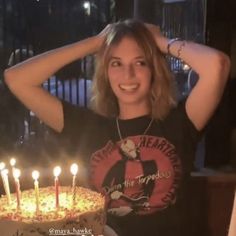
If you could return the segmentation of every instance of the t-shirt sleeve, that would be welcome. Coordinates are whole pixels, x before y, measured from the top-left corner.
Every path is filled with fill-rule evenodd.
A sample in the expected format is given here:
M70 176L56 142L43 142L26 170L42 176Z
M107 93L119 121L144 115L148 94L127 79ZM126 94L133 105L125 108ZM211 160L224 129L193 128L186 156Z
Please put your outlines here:
M69 103L65 101L62 101L63 108L64 126L62 131L61 134L64 137L74 136L72 135L76 133L78 137L83 131L83 127L87 124L86 123L87 120L88 122L91 111L85 108L76 106Z
M184 100L180 102L177 108L177 113L178 111L181 121L181 126L185 135L187 135L187 138L190 138L194 145L196 145L200 140L202 136L203 132L196 129L196 128L188 116L186 110L186 100Z
M175 146L180 157L183 158L183 162L187 167L187 169L192 168L193 162L198 144L202 136L202 132L198 131L192 122L189 118L186 112L185 104L186 100L184 100L179 103L177 107L172 110L164 122L165 123L165 127L168 127L166 132L167 136L167 137Z
M73 105L65 101L62 101L63 108L64 124L63 130L61 132L58 136L59 140L62 146L66 148L68 152L73 152L76 146L76 144L80 142L84 135L92 126L96 125L97 120L95 118L96 114L92 111L86 108Z

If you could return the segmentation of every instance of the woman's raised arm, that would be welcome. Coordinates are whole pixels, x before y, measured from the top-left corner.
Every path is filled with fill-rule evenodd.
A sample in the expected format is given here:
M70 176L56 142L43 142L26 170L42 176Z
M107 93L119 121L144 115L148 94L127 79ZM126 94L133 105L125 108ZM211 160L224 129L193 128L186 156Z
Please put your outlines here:
M230 68L230 62L229 57L222 52L204 45L199 44L192 42L180 40L173 40L171 41L165 37L160 33L159 27L152 25L147 24L147 26L154 36L157 44L163 53L169 53L174 56L182 60L186 63L199 75L199 79L197 83L191 92L187 99L186 104L186 111L190 119L198 130L203 129L215 110L221 98L227 81Z
M55 130L59 132L63 129L64 123L62 107L61 101L42 88L41 84L61 68L66 65L89 54L95 53L101 45L104 39L104 31L98 35L57 49L55 49L44 53L29 59L10 68L4 71L4 75L5 81L12 92L24 105L35 113L39 119L40 119Z

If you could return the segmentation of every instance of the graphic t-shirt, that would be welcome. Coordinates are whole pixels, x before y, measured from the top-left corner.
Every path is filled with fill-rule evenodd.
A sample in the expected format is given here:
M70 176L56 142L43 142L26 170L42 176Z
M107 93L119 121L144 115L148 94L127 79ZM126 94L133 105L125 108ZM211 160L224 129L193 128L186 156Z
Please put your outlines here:
M71 150L73 149L83 161L83 165L87 171L87 177L91 187L95 190L104 194L106 199L108 218L108 222L121 236L132 235L183 235L187 232L185 224L187 219L185 211L186 191L193 160L195 149L199 134L196 130L186 114L184 103L173 109L164 121L153 121L144 136L144 132L151 122L150 116L144 116L126 120L118 120L118 126L115 119L110 119L99 115L90 110L73 106L67 103L63 103L64 113L64 128L62 134ZM120 131L122 139L120 139L118 128Z

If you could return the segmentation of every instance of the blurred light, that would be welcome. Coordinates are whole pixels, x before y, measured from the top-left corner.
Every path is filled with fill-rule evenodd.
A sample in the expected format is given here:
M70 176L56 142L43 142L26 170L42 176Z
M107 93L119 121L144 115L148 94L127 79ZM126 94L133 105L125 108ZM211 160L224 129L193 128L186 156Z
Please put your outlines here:
M182 64L184 65L182 67L184 71L188 71L190 68L190 66L186 64Z
M10 160L10 164L12 167L15 166L16 162L16 159L15 158L11 158Z
M70 170L72 174L72 175L76 175L78 171L78 165L74 163L74 164L71 165Z
M32 177L35 181L36 180L38 179L40 175L39 171L35 170L32 172Z
M60 175L61 171L61 167L60 166L56 166L53 170L54 176L57 177Z
M85 1L83 5L83 6L85 10L86 15L90 16L91 12L91 5L89 1Z
M87 2L84 2L83 6L85 9L89 9L90 7L90 2L86 1Z

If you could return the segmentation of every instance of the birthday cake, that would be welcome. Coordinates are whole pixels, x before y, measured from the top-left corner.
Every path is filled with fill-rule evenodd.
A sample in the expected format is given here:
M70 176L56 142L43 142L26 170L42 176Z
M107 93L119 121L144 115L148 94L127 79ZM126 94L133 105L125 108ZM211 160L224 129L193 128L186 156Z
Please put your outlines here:
M54 187L39 188L39 200L38 211L36 211L35 196L35 191L32 189L21 192L20 210L17 210L17 206L15 194L11 194L11 203L9 204L5 195L0 198L0 236L28 236L69 235L102 236L105 223L105 209L104 211L105 202L104 197L97 193L85 188L80 187L76 187L76 194L73 194L72 187L66 187L60 186L59 203L59 207L56 209L55 191Z

